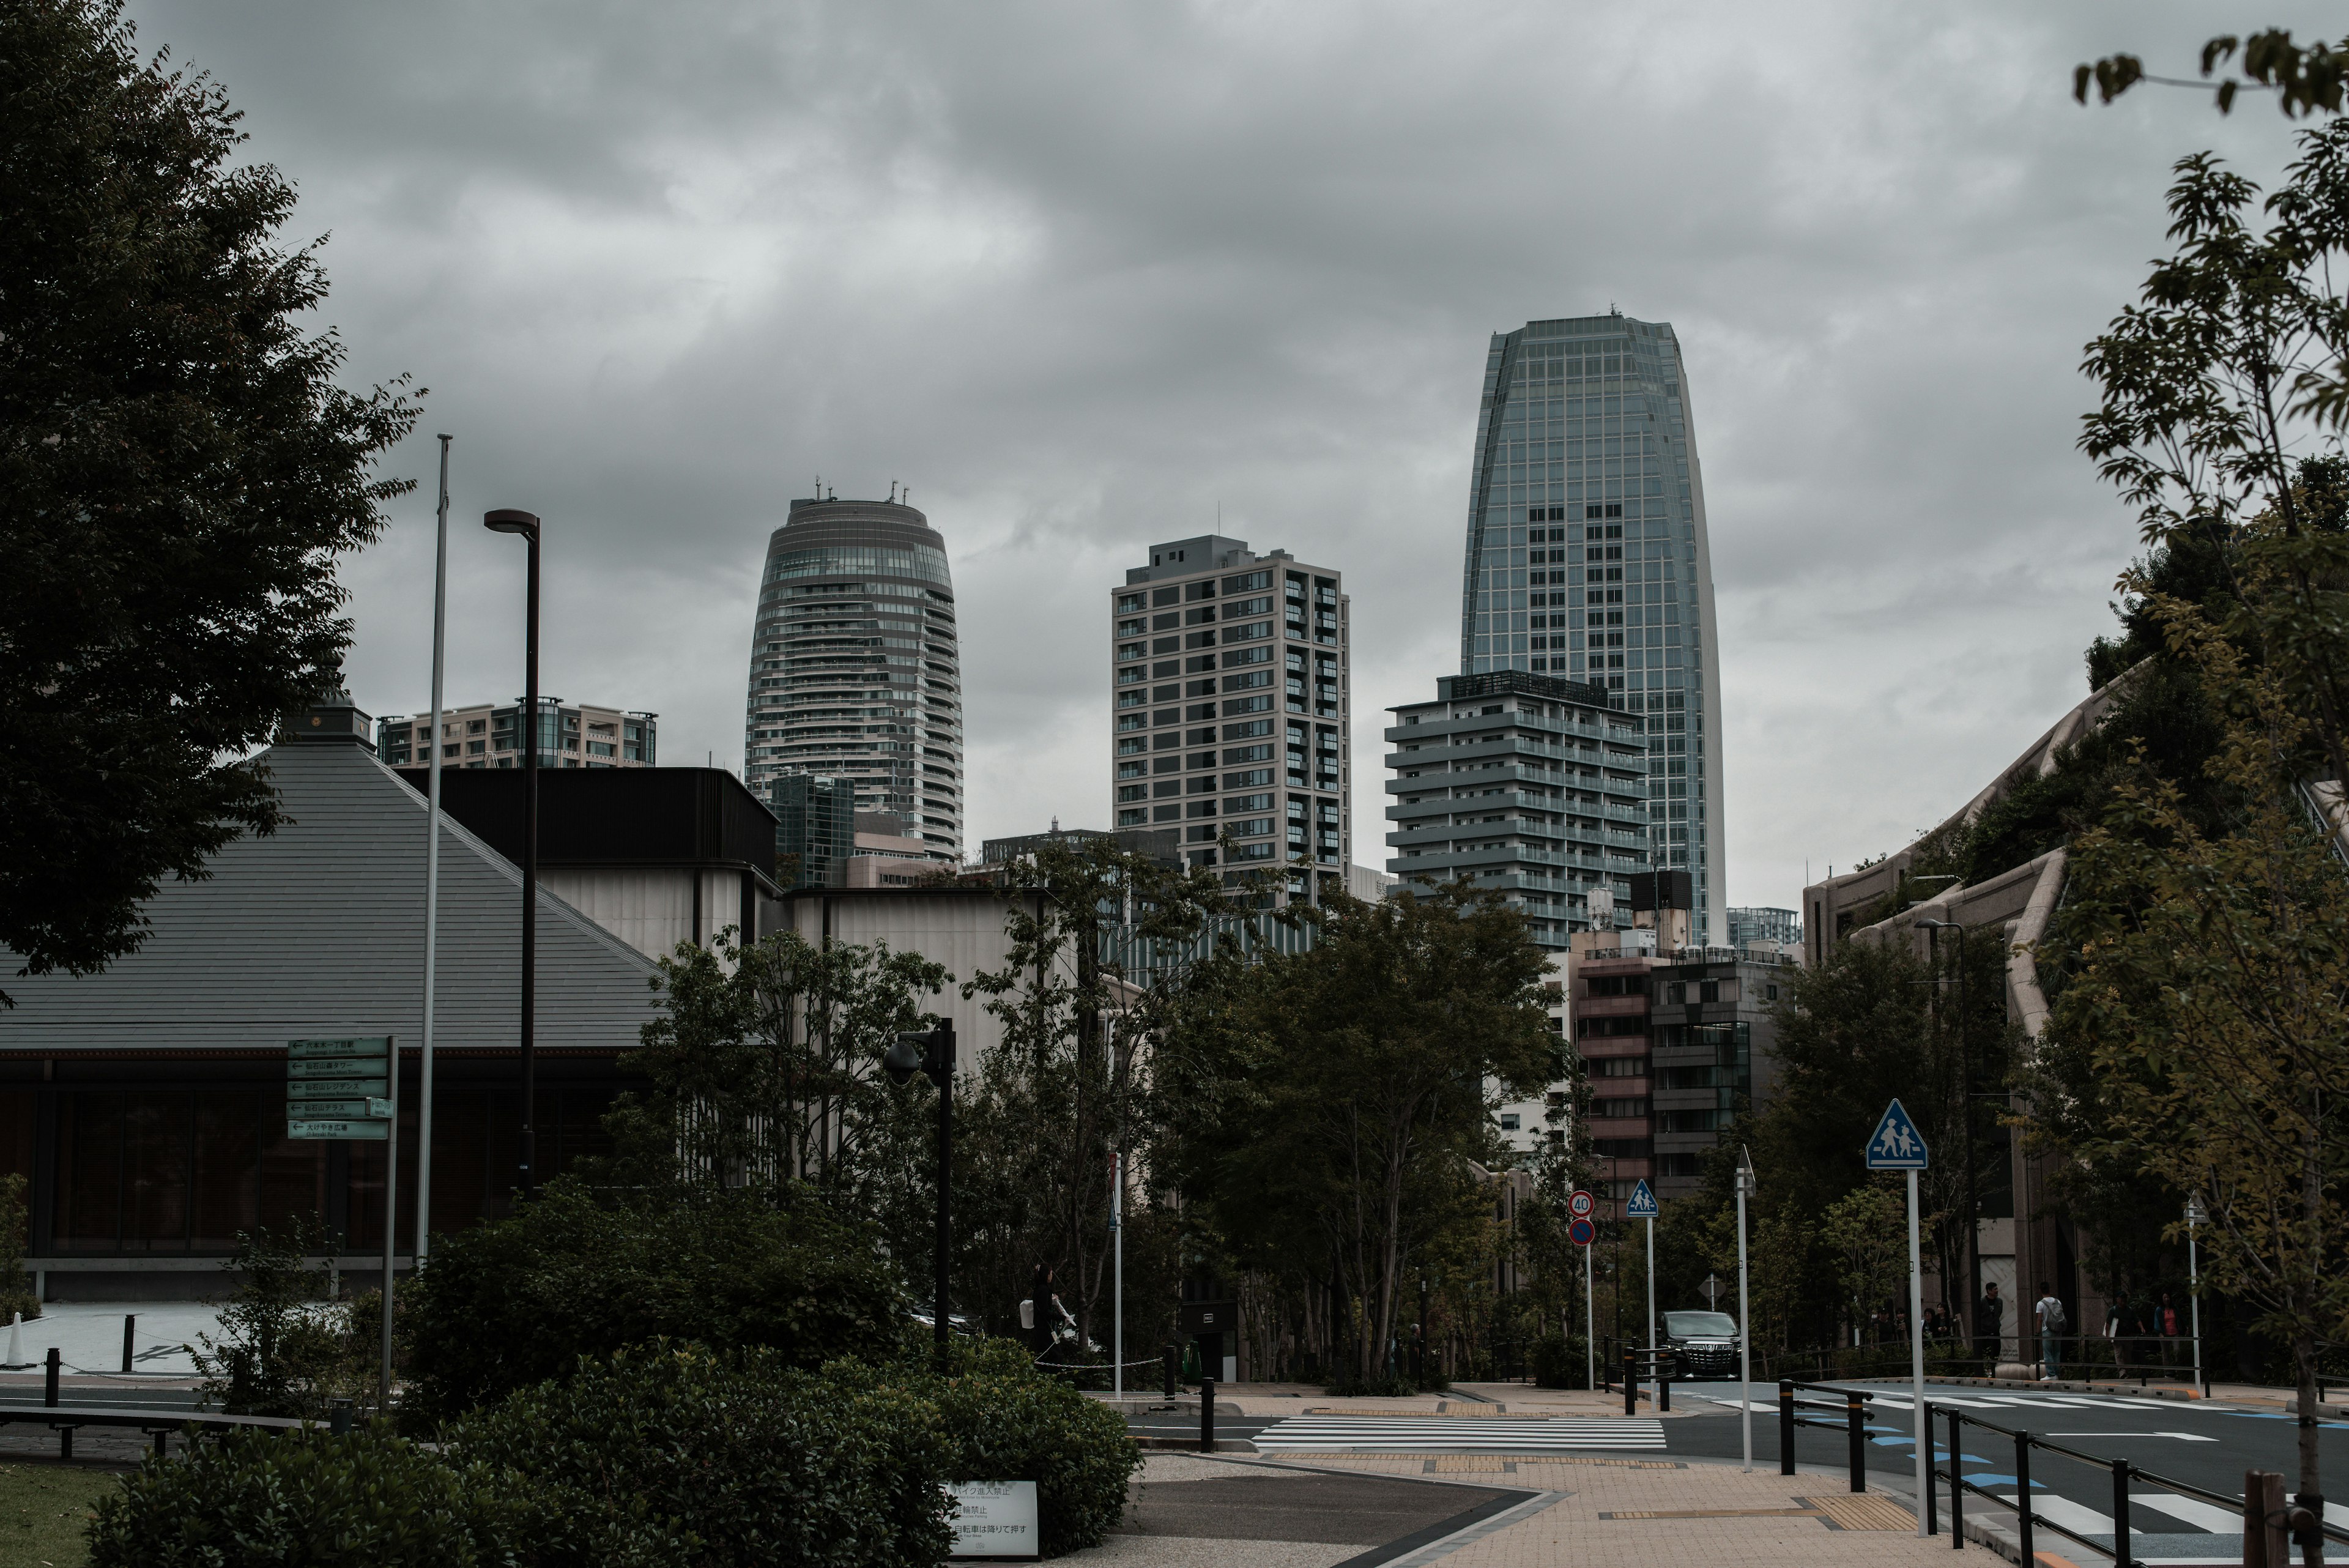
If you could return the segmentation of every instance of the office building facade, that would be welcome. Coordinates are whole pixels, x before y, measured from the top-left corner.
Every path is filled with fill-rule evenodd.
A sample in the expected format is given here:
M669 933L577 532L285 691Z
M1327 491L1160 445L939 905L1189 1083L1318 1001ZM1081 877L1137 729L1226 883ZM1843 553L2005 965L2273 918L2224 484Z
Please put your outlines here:
M1611 315L1539 321L1492 337L1484 379L1464 570L1461 671L1468 676L1512 670L1578 680L1606 689L1623 711L1641 718L1651 755L1649 857L1655 867L1688 869L1696 890L1695 935L1699 943L1726 941L1718 657L1705 506L1685 371L1672 327Z
M542 695L537 724L540 768L631 768L657 766L657 714L566 702ZM479 704L443 711L440 732L443 769L521 768L523 757L518 721L525 704L519 699L508 705ZM377 753L388 766L423 767L429 764L429 714L391 715L376 721Z
M1798 911L1778 907L1732 908L1728 910L1729 945L1741 950L1764 948L1799 956L1804 936Z
M762 796L773 780L793 773L823 775L851 789L854 811L887 812L904 820L907 833L947 858L960 858L964 817L963 714L955 598L943 540L920 511L895 502L827 499L796 499L769 543L753 636L747 698L745 781Z
M1640 719L1613 707L1605 690L1567 678L1504 670L1440 679L1435 701L1398 706L1386 732L1391 851L1386 869L1405 882L1441 884L1468 874L1479 887L1500 888L1525 915L1535 941L1563 952L1572 931L1588 924L1590 894L1605 888L1612 904L1628 907L1631 877L1646 867L1650 757Z
M1257 556L1244 541L1211 535L1153 545L1150 565L1128 570L1124 584L1112 591L1112 792L1118 828L1180 827L1186 862L1224 867L1226 883L1243 883L1253 871L1293 868L1273 881L1276 900L1308 892L1298 857L1341 886L1349 862L1352 822L1350 740L1350 604L1338 570L1302 564L1282 550Z

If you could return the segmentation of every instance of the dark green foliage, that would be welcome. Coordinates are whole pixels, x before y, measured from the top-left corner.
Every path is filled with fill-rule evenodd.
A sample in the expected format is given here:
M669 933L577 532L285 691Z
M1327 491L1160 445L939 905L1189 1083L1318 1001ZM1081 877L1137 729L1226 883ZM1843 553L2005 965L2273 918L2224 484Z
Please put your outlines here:
M411 1409L424 1419L450 1417L520 1388L571 1376L580 1357L604 1358L626 1346L663 1337L727 1347L771 1347L786 1364L812 1368L838 1356L885 1356L896 1342L904 1307L896 1279L865 1228L839 1218L799 1189L688 1194L673 1202L602 1204L574 1182L552 1182L514 1217L445 1237L410 1292L414 1311Z
M353 396L333 383L346 352L333 333L311 328L326 285L313 254L277 246L295 193L274 168L231 166L242 132L221 88L140 60L116 0L9 0L0 6L0 167L8 197L0 232L0 940L34 972L90 973L141 940L140 905L165 877L202 877L205 859L242 832L268 833L281 814L264 776L235 761L269 737L279 718L332 683L350 636L336 563L378 533L382 504L409 486L370 477L373 462L414 422L403 392Z
M307 1267L305 1256L325 1251L329 1239L322 1227L296 1220L289 1230L242 1234L233 1265L239 1289L221 1311L221 1337L201 1334L193 1354L206 1403L231 1414L324 1419L332 1397L359 1393L358 1384L373 1386L373 1345L354 1345L345 1308L324 1299L327 1282L323 1271Z
M1536 1387L1559 1389L1585 1387L1589 1369L1584 1336L1548 1334L1535 1342L1531 1366Z
M42 1305L23 1266L28 1245L28 1184L22 1173L11 1173L0 1179L0 1319L20 1313L28 1319L40 1316Z
M1372 906L1335 894L1319 909L1317 945L1300 953L1268 956L1190 994L1173 1014L1153 1073L1165 1131L1153 1168L1175 1182L1243 1264L1303 1283L1336 1280L1348 1303L1330 1328L1330 1377L1346 1383L1384 1376L1386 1345L1407 1328L1417 1276L1450 1247L1488 1224L1492 1200L1470 1169L1501 1158L1490 1089L1501 1084L1537 1093L1563 1075L1560 1039L1550 1032L1540 987L1547 964L1516 911L1464 881Z
M1043 1554L1052 1556L1098 1544L1122 1516L1131 1479L1143 1459L1120 1415L1057 1377L1041 1376L1030 1369L1028 1352L1015 1341L992 1339L977 1347L957 1341L954 1376L930 1381L927 1390L938 1411L953 1480L1030 1480L1038 1482Z
M449 1461L376 1424L341 1438L323 1434L238 1436L201 1443L160 1460L150 1458L115 1491L99 1499L89 1534L91 1568L469 1568L521 1563L519 1512L490 1465Z
M919 1376L900 1378L856 1365L821 1377L796 1370L785 1355L759 1349L725 1356L695 1347L651 1344L618 1353L605 1365L584 1365L569 1381L523 1390L446 1430L447 1451L458 1461L500 1468L517 1503L520 1532L534 1568L743 1568L784 1563L819 1568L885 1568L939 1561L952 1542L944 1492L951 1446L940 1436L934 1394Z

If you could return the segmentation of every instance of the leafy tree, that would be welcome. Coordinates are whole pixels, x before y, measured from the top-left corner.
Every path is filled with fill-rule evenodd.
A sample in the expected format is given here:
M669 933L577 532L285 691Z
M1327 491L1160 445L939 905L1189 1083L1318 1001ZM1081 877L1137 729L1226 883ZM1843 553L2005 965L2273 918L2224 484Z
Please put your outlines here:
M288 1230L242 1234L233 1265L239 1287L220 1312L221 1336L201 1334L191 1351L204 1400L229 1413L325 1419L333 1397L360 1397L375 1383L374 1360L351 1334L347 1306L326 1299L326 1272L306 1263L306 1257L326 1251L330 1239L322 1227L298 1220Z
M2108 104L2140 82L2194 87L2208 84L2221 114L2230 112L2239 93L2248 85L2255 90L2274 90L2279 109L2288 117L2342 112L2344 82L2349 82L2349 39L2341 45L2295 44L2289 30L2270 28L2241 37L2230 35L2216 36L2204 44L2199 61L2203 84L2148 75L2139 57L2121 52L2075 68L2075 99L2085 105L2089 87L2095 86L2101 101ZM2219 67L2233 59L2240 50L2242 76L2212 80Z
M305 327L327 290L314 248L280 248L295 192L273 168L232 166L239 116L210 79L140 61L118 0L11 0L0 8L0 157L9 197L0 237L0 940L30 972L92 973L141 941L140 905L165 877L202 877L208 858L242 832L269 833L283 815L263 773L239 762L285 714L331 686L350 635L334 571L338 557L377 536L385 503L410 485L370 477L375 459L411 428L416 410L400 385L358 396L334 384L345 353L335 333Z
M1893 1303L1904 1308L1908 1272L1906 1183L1900 1179L1878 1176L1846 1194L1820 1215L1818 1237L1833 1258L1845 1304L1850 1310L1847 1323L1856 1334L1870 1326L1871 1315Z
M1514 910L1465 883L1373 906L1334 894L1318 912L1319 938L1306 951L1266 956L1164 1044L1156 1073L1183 1119L1172 1126L1162 1157L1185 1202L1198 1202L1238 1257L1278 1269L1292 1260L1326 1258L1349 1305L1336 1334L1352 1380L1379 1380L1414 1267L1486 1211L1468 1163L1497 1161L1494 1087L1537 1093L1560 1075L1559 1044L1548 1028L1540 989L1547 962Z
M894 951L885 943L815 945L791 930L743 946L730 927L705 946L682 942L652 980L665 1004L641 1029L641 1047L622 1064L649 1079L648 1089L624 1096L606 1117L617 1150L611 1179L626 1187L745 1187L779 1194L788 1183L805 1183L839 1210L881 1220L921 1182L908 1167L907 1120L875 1064L896 1033L926 1027L923 1001L952 980L943 967L916 953ZM928 1257L927 1231L914 1251Z
M2290 1349L2299 1391L2302 1501L2321 1497L2314 1407L2319 1344L2349 1334L2349 1283L2341 1191L2349 1159L2342 1105L2349 1085L2349 889L2336 849L2300 779L2319 720L2277 665L2254 666L2220 628L2189 605L2158 606L2175 642L2201 664L2211 687L2226 697L2224 742L2211 770L2241 807L2221 832L2205 829L2178 782L2152 776L2122 791L2102 828L2083 836L2073 852L2071 909L2063 932L2075 971L2056 1004L2050 1033L2084 1059L2087 1073L2043 1083L2033 1110L2040 1137L2089 1166L2149 1173L2174 1193L2200 1193L2209 1213L2205 1269L2210 1286L2259 1308L2261 1328ZM2246 581L2247 597L2292 593L2272 556Z
M1184 984L1198 960L1205 922L1230 909L1212 871L1170 867L1105 837L1075 844L1050 843L1015 868L1003 898L1007 950L999 968L977 973L963 984L1001 1024L1001 1038L968 1080L968 1106L957 1107L957 1197L973 1305L1001 1312L1027 1294L1036 1264L1052 1265L1061 1297L1076 1317L1080 1346L1093 1341L1109 1278L1112 1183L1122 1154L1131 1172L1146 1129L1146 1057L1166 1013L1170 989Z

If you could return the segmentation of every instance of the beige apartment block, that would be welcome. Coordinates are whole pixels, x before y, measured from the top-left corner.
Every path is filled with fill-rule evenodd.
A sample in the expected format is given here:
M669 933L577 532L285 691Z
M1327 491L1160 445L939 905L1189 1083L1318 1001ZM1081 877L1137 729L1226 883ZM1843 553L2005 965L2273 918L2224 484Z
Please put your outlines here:
M655 765L657 755L657 714L583 704L568 704L554 697L541 697L538 726L539 765L543 768L642 767ZM443 711L440 747L443 768L520 768L523 762L518 722L523 705L520 700L506 705L478 704ZM377 720L377 751L385 764L395 767L423 766L429 763L429 714L390 715Z

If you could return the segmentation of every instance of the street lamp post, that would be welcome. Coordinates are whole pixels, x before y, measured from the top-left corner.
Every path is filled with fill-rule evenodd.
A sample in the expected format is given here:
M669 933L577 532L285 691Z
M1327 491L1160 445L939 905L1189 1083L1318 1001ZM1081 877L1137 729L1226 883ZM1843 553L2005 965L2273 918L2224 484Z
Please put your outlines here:
M949 1339L949 1272L952 1136L952 1088L956 1053L954 1027L951 1019L940 1019L931 1031L899 1033L882 1058L884 1067L895 1083L905 1084L916 1071L930 1078L939 1094L936 1209L934 1342L943 1369ZM1041 1321L1044 1303L1038 1303L1038 1319Z
M2206 1397L2209 1392L2203 1373L2201 1338L2199 1325L2199 1255L2196 1231L2199 1225L2208 1218L2199 1193L2189 1194L2184 1215L2189 1228L2189 1296L2191 1317L2193 1367L2196 1388Z
M522 940L520 1070L521 1082L520 1187L525 1199L534 1193L537 1175L534 1156L534 992L538 819L540 560L541 520L534 514L511 508L485 513L484 524L491 531L522 535L527 543L526 649L525 690L522 720L524 812L523 858L523 890Z

